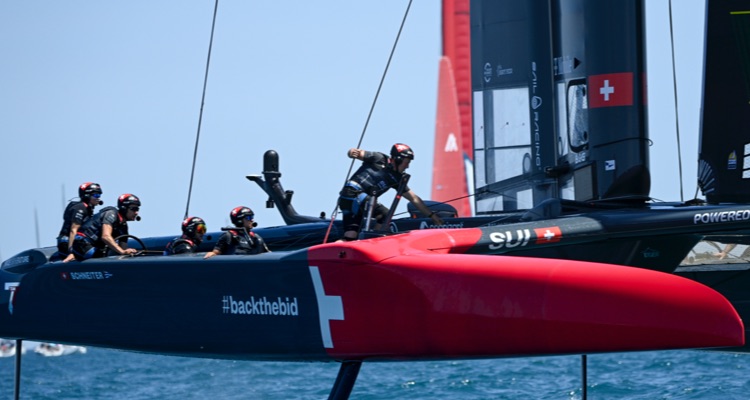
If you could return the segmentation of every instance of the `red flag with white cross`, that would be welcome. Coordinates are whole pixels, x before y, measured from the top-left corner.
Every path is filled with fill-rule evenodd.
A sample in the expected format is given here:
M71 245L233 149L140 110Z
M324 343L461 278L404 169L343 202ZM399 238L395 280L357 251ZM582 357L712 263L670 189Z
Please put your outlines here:
M600 107L623 106L628 106L633 105L633 75L630 71L625 73L619 73L596 75L592 75L588 77L589 101L589 107L594 108Z

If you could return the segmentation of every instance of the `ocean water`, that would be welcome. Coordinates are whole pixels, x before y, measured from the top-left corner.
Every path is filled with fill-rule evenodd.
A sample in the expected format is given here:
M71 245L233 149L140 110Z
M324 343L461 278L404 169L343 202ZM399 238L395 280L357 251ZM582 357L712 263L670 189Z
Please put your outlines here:
M30 351L23 356L21 399L129 399L326 399L336 376L339 363L291 363L214 360L140 354L89 347L87 354L74 354L58 357L43 357ZM581 399L581 356L556 356L511 359L423 362L363 363L351 399ZM588 355L588 399L750 399L750 355L702 351L659 351ZM13 397L14 358L0 358L0 399Z

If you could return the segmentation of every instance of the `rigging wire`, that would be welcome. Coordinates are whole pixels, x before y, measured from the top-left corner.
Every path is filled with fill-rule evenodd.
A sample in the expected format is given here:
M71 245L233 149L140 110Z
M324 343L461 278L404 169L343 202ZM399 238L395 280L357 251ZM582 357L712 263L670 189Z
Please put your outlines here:
M679 119L679 111L678 107L676 67L675 52L675 48L673 26L672 1L670 0L669 3L669 25L670 29L671 51L673 75L674 103L675 108L676 130L678 160L678 164L680 187L680 201L684 203L683 186L683 174L681 154L680 128ZM697 197L697 190L696 192L696 199Z
M396 38L394 42L388 59L375 95L358 142L356 148L360 148L361 145L376 104L390 65L398 43L410 9L413 0L409 0L408 4L399 28ZM337 215L338 209L338 202L331 214L332 215L323 243L326 243L334 221ZM352 171L356 159L352 159L344 181L344 184L348 179Z
M204 79L202 96L201 100L198 124L191 171L185 214L183 218L187 218L189 215L189 209L193 183L197 154L199 143L202 120L205 98L210 62L213 39L219 0L216 0L214 10L211 31Z

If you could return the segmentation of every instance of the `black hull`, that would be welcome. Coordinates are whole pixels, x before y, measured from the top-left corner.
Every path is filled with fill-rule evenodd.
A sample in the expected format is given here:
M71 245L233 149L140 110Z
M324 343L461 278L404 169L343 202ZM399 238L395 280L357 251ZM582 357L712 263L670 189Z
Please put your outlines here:
M24 336L52 342L71 343L174 355L232 359L265 359L282 360L285 353L293 360L314 360L329 359L322 348L315 294L305 259L295 260L295 253L282 258L280 252L257 256L224 256L207 263L198 256L149 257L117 259L110 258L80 263L50 264L52 268L40 267L27 274L13 301L13 323L7 323L3 330L6 337ZM24 326L24 332L13 332L12 326ZM195 337L211 339L204 342L196 341ZM244 309L247 303L255 308ZM252 258L252 264L243 261Z

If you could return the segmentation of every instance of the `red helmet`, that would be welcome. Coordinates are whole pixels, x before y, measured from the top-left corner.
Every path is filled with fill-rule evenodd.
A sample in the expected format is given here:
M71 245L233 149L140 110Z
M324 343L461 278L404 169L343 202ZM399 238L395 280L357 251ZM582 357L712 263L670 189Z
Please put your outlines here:
M103 193L100 185L96 183L86 182L79 186L78 190L79 198L83 201L87 201L93 196L97 194L100 196Z
M124 215L129 207L133 206L140 207L141 203L138 197L132 194L125 193L119 196L117 203L118 209L120 213Z
M254 219L254 212L248 207L242 206L238 206L233 209L230 213L230 218L233 224L238 227L243 227L243 219L250 219L250 220Z
M398 166L402 160L407 159L414 160L414 153L412 149L408 145L400 143L397 143L392 146L390 153L391 157L395 162Z
M182 231L187 237L195 239L197 233L204 234L206 231L206 226L205 222L202 218L198 217L187 217L182 223Z

